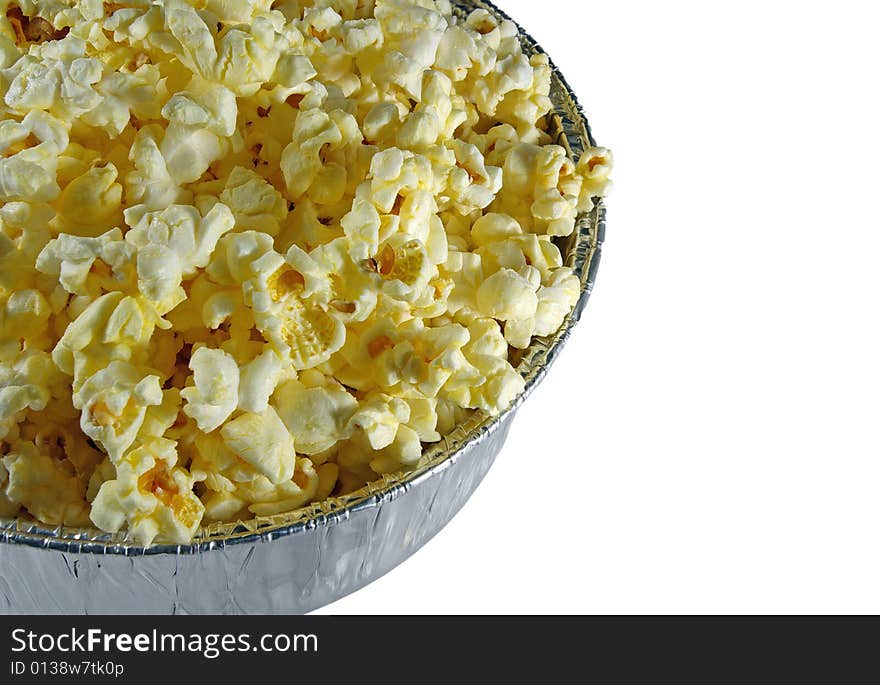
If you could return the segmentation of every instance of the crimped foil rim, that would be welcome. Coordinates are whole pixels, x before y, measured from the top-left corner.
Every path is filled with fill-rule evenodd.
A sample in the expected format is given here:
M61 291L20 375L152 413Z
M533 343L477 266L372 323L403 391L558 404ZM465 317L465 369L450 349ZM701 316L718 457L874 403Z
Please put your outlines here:
M581 280L581 292L578 302L556 334L535 342L525 353L520 366L526 381L525 389L502 414L496 417L483 417L479 412L438 443L427 448L420 467L410 472L384 477L347 496L331 498L296 511L268 518L259 518L239 524L215 524L202 529L192 543L184 545L162 544L145 547L129 542L125 532L110 534L91 528L46 527L39 523L20 519L0 519L0 544L17 544L72 553L105 554L127 556L199 554L235 545L271 541L326 526L344 523L353 513L375 507L404 495L411 488L454 465L460 456L495 432L509 415L516 412L542 380L570 337L593 291L605 237L605 204L598 198L592 211L579 217L574 237L575 245L566 255L566 261ZM572 132L591 146L596 146L588 120L579 101L563 75L550 58L553 78L559 86L555 95L566 97L577 119L568 123L582 129ZM514 20L488 0L453 0L455 10L459 15L482 7L503 20ZM527 54L546 53L534 39L515 21L524 50ZM561 120L565 115L554 102L560 130L558 142L573 153Z

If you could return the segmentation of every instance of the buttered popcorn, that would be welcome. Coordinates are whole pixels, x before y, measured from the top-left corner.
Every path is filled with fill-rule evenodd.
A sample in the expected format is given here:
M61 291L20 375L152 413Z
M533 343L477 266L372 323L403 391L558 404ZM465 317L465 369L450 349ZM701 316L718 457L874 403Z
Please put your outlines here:
M305 0L230 2L167 0L15 0L0 17L0 516L28 515L48 525L94 525L107 532L124 531L139 544L189 542L202 525L279 515L419 465L424 450L475 411L497 416L521 393L525 381L509 362L509 352L560 330L582 288L553 239L573 234L577 217L607 190L613 157L605 148L588 149L575 161L546 134L551 72L547 57L524 55L514 25L480 10L459 18L447 0Z

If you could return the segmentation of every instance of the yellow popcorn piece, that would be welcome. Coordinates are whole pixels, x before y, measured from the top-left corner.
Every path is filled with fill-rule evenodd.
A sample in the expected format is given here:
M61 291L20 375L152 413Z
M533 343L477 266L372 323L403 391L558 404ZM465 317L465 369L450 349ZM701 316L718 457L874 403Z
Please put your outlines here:
M522 376L516 372L506 360L488 356L472 356L471 361L485 379L483 383L473 386L461 385L448 393L448 397L461 407L473 409L479 409L490 415L498 415L511 404L516 397L524 391L525 382Z
M90 125L104 130L109 136L119 136L129 124L132 116L140 120L156 119L160 116L163 103L167 96L165 89L165 81L159 68L151 64L145 63L138 66L134 72L118 71L105 75L95 86L95 91L103 98L100 105L83 115L83 121ZM139 58L135 57L135 65Z
M135 249L123 239L121 229L115 228L100 236L92 238L66 234L62 234L48 243L36 259L36 268L44 274L57 278L61 286L70 294L97 297L103 291L123 290L131 286L133 280Z
M229 176L223 191L219 197L220 202L231 210L235 219L235 224L238 230L259 230L273 236L280 232L280 224L286 217L288 212L287 203L282 195L274 187L253 171L240 167L235 167Z
M82 411L80 425L83 432L101 446L115 463L119 461L124 453L134 442L145 419L147 407L162 404L163 396L159 377L155 375L145 375L136 367L127 362L113 361L107 366L88 378L73 397L74 406Z
M54 366L46 353L38 350L26 350L17 352L13 358L0 361L0 439L4 439L22 419L25 410L43 411L52 396L52 385L57 382L53 377Z
M471 239L476 246L483 247L509 239L523 234L522 228L516 220L507 215L495 213L487 213L476 220L471 228Z
M185 388L181 392L181 396L185 402L183 412L195 420L200 430L209 433L220 427L236 409L239 403L238 392L240 373L238 365L232 356L221 350L200 347L192 356L189 365L194 373L194 386Z
M503 268L523 273L527 269L535 269L539 272L541 279L548 279L563 266L562 256L557 246L545 236L540 236L533 234L519 235L478 248L475 252L481 256L484 274L492 274Z
M56 178L58 156L68 145L69 137L66 127L57 119L39 109L27 113L20 123L11 119L0 121L0 186L0 201L7 202L16 201L41 202L54 200L60 191Z
M354 255L362 253L358 250L350 250L351 240L336 239L317 248L309 255L327 275L330 287L329 298L329 308L335 317L347 324L366 321L377 308L380 279L376 262L371 259L358 260Z
M166 326L153 307L142 299L113 291L93 300L89 300L81 313L76 314L52 352L52 360L62 372L79 378L74 385L76 389L84 378L113 360L129 361L136 351L146 346L156 326Z
M359 145L362 138L354 118L336 109L328 114L318 109L307 109L297 116L292 134L292 142L285 148L281 160L281 167L289 196L295 201L307 193L320 193L312 199L323 204L332 204L342 197L347 181L347 172L343 166L328 159L334 151L356 140Z
M408 404L401 399L379 393L373 393L363 401L348 423L347 428L354 433L359 433L365 437L372 449L380 450L392 444L401 424L406 423L410 417L410 409Z
M265 411L280 379L281 379L285 371L284 361L273 349L265 349L260 355L241 368L238 395L238 408L244 411L258 414Z
M37 2L12 3L0 19L0 396L0 516L31 515L47 525L94 525L107 532L123 532L139 544L190 542L200 525L278 516L337 494L350 493L382 476L419 467L425 445L438 442L477 411L494 416L506 410L525 387L510 351L557 332L579 299L582 286L559 252L581 214L609 190L612 155L606 148L587 148L576 161L550 137L550 63L545 55L524 55L515 25L481 9L459 18L448 0L193 1Z
M209 491L223 493L233 493L240 483L249 482L260 477L257 471L237 455L226 443L218 431L211 434L197 433L193 440L194 448L190 470L196 482L203 482Z
M572 273L570 269L560 268L554 272L549 282L539 288L537 295L538 303L534 316L517 320L509 320L505 327L505 337L512 347L526 350L534 336L548 336L559 330L565 319L572 310L580 297L581 287L580 281Z
M285 383L277 389L273 399L274 404L280 417L294 439L298 452L307 456L315 455L330 449L338 442L349 437L349 422L358 408L358 402L350 393L339 387L322 387L308 388L298 381L294 380Z
M509 150L503 168L503 187L495 204L518 220L522 226L531 232L542 233L552 236L568 236L573 232L579 204L579 197L565 193L569 186L565 176L571 172L571 163L562 147L553 145L541 146L522 142Z
M613 165L613 155L610 150L600 147L586 149L578 160L576 170L584 178L578 204L581 211L590 211L593 207L593 198L602 197L608 194L611 187L610 175Z
M293 476L295 465L294 440L272 406L259 413L245 413L224 425L220 432L224 441L235 454L273 484L277 484L290 480Z
M57 202L58 213L67 231L80 235L99 235L122 223L122 203L123 187L117 182L118 174L117 168L112 163L100 161L67 184L61 192Z
M44 340L50 317L52 313L51 306L44 295L37 289L29 288L10 292L6 298L5 304L0 311L0 330L6 336L33 343Z
M304 275L276 253L270 252L253 263L255 277L244 284L245 302L251 307L257 327L280 355L290 358L293 369L302 370L312 368L326 361L341 348L345 340L345 327L337 316L304 298L307 286Z
M503 268L485 280L477 291L477 303L480 311L500 321L518 320L533 317L537 310L538 302L536 290L533 284L519 273L510 269Z
M125 236L125 241L137 249L137 270L139 290L156 308L160 315L169 312L187 297L181 286L182 279L193 277L199 268L206 267L220 238L234 227L234 217L227 206L217 203L203 218L194 207L174 205L160 212L148 212L138 218L137 213L129 210L127 218L134 224Z
M398 233L392 236L380 249L375 257L376 271L384 282L383 291L394 299L413 301L419 298L427 287L430 280L437 275L437 270L431 262L424 244L419 240L407 235Z
M238 140L229 137L234 133L237 114L237 106L234 94L225 86L194 78L185 90L173 95L162 109L162 116L170 122L159 148L168 174L177 184L192 183L198 180L212 164L233 150Z
M131 145L129 158L134 167L124 177L126 199L141 204L149 211L162 210L175 203L182 203L192 199L191 193L181 188L171 172L162 151L166 131L160 125L148 125L138 130Z
M410 408L410 418L406 425L416 433L421 443L433 443L441 440L441 434L437 432L438 420L437 410L438 400L433 398L415 398L404 398Z
M549 96L551 79L551 70L548 56L541 54L535 54L528 59L531 70L531 81L527 88L510 91L496 108L496 116L515 125L519 136L524 142L538 143L546 136L539 125L542 118L552 110L552 102Z
M177 388L169 388L162 391L162 399L160 403L148 406L139 433L139 439L156 438L163 437L173 428L181 423L182 398L181 393Z
M186 3L176 0L168 0L165 4L165 24L172 37L180 43L175 54L189 70L206 80L224 84L240 96L253 95L261 84L270 80L281 54L281 48L272 19L267 15L256 16L250 26L234 27L216 37L198 13Z
M370 469L379 474L387 474L409 469L417 465L422 455L422 446L417 432L404 425L399 427L393 442L385 448L378 450L370 463Z
M423 155L392 147L373 156L370 168L370 191L373 202L380 213L391 214L402 197L416 190L434 188L435 180L430 160Z
M320 477L309 459L297 458L294 472L290 479L277 484L265 478L259 478L253 481L239 485L235 493L249 502L248 511L260 516L270 516L294 510L315 499L320 485Z
M192 491L194 480L186 470L177 466L177 453L173 441L162 439L154 439L127 454L117 465L116 477L103 483L92 503L91 520L102 530L117 532L127 525L128 533L138 544L149 545L156 541L181 544L189 542L196 530L203 515L204 507Z
M76 36L68 34L64 39L33 45L26 54L5 70L3 76L8 85L4 97L4 102L11 110L23 114L42 109L61 120L74 120L101 105L102 97L93 87L102 79L103 67L101 61L86 55L87 43Z
M454 139L452 146L455 156L455 166L450 170L446 191L459 212L464 213L488 207L502 188L503 172L500 168L486 165L483 156L475 145Z
M256 273L253 267L254 263L262 257L273 250L273 238L267 234L254 231L228 234L220 240L208 266L206 272L212 280L223 285L239 286L246 281L255 277Z
M51 525L85 525L88 521L87 504L85 498L85 484L74 472L71 464L58 461L43 453L31 442L21 442L2 458L7 480L4 491L5 499L10 503L15 503L23 507L38 520ZM6 509L13 509L7 504Z
M353 203L350 211L341 219L340 223L349 241L349 248L348 253L352 260L362 262L375 256L379 249L380 233L382 225L380 214L368 200L356 199Z
M477 293L484 280L484 273L482 259L479 254L459 251L451 251L447 261L440 272L448 275L452 283L452 290L448 297L448 313L453 315L465 312L474 312L477 308Z
M21 503L12 499L6 494L7 487L9 482L9 474L3 462L3 459L0 459L0 516L10 518L17 515L21 508Z
M212 491L205 494L201 499L204 508L204 512L202 520L203 524L234 521L246 518L248 516L242 516L243 510L245 510L246 504L245 500L229 492L216 492Z
M462 326L456 324L428 328L419 320L414 319L399 326L396 332L386 336L369 333L364 336L367 355L372 358L376 370L373 377L380 388L389 393L407 396L412 392L427 398L434 398L449 382L470 384L480 381L479 373L468 363L461 350L469 339L469 332Z

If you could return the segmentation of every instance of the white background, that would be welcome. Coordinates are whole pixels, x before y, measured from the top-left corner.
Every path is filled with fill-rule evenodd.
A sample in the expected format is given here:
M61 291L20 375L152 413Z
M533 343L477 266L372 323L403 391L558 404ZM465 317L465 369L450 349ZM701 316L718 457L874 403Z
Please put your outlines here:
M594 298L563 356L517 418L508 444L485 482L459 516L418 554L374 585L325 609L323 613L671 613L880 612L880 507L878 279L880 252L880 107L878 80L880 6L866 2L576 2L572 0L499 0L499 4L544 46L580 96L599 142L616 154L615 190L609 201L608 239Z

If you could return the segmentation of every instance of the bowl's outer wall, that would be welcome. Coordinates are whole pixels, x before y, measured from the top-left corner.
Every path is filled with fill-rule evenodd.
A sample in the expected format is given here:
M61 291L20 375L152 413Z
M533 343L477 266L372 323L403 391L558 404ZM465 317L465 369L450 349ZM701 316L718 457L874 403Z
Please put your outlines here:
M506 438L513 415L508 413L503 422L485 436L461 459L451 458L448 467L390 497L377 496L374 506L363 506L341 517L292 535L192 554L136 556L63 552L22 545L0 544L0 611L6 613L111 614L299 614L321 607L362 587L391 570L433 537L461 508L485 476Z
M539 383L569 337L591 294L604 240L604 206L600 203L590 214L579 218L577 235L567 250L567 262L583 282L582 296L560 333L545 342L536 342L526 359L527 390L501 418L480 425L461 439L447 441L452 447L421 471L378 489L337 511L249 535L210 538L187 547L163 546L143 550L118 536L98 535L93 531L52 530L20 520L0 521L0 613L109 614L167 614L306 613L362 588L411 556L450 521L480 484L504 444L516 410ZM586 119L563 76L554 68L552 94L558 115L559 143L567 146L575 158L593 142ZM466 11L480 6L506 18L503 13L485 0L460 0L453 4ZM522 41L527 52L541 51L532 39L521 31Z

